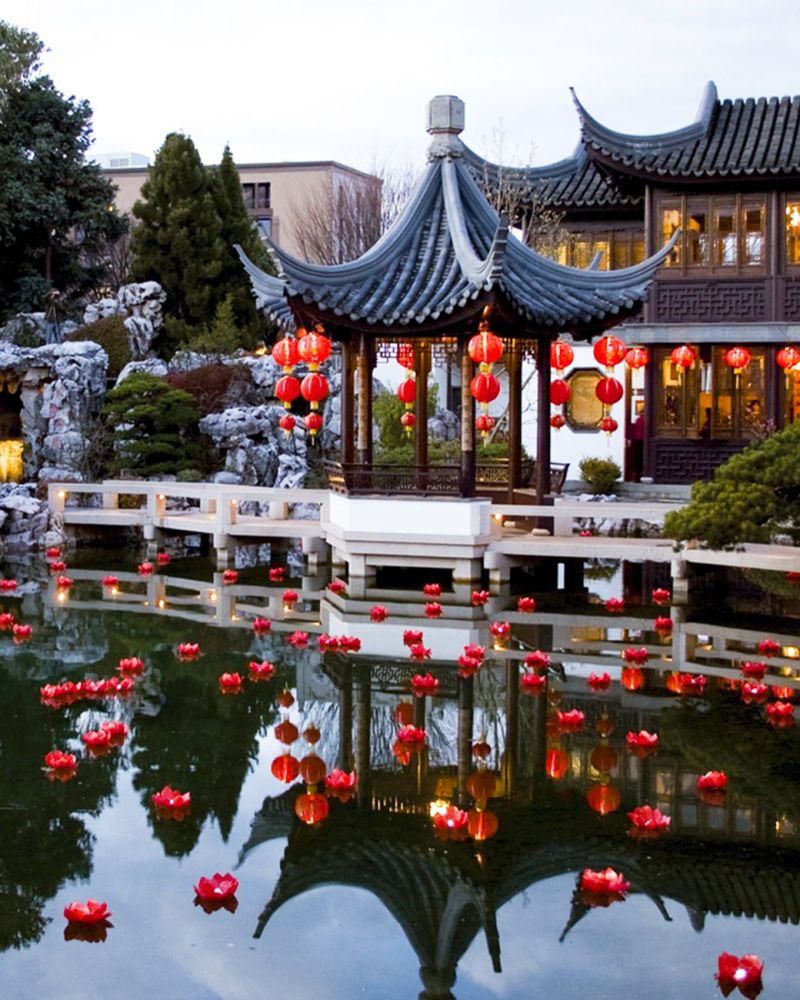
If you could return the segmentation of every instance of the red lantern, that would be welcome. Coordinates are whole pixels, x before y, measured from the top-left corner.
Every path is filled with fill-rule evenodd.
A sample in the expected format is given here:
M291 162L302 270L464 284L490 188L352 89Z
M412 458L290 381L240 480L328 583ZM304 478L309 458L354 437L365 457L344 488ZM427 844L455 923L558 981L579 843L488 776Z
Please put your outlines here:
M314 785L324 781L327 769L323 760L314 752L303 757L299 764L299 769L304 781L309 785Z
M621 794L618 788L611 785L600 784L591 787L587 793L587 802L593 810L602 816L605 816L618 810L621 802Z
M289 409L293 401L300 395L301 389L300 381L292 375L285 375L276 383L275 392L276 397L282 401L285 408Z
M313 373L330 355L332 349L330 340L318 329L311 333L306 333L298 340L298 348L299 358L308 364Z
M293 367L298 363L299 359L298 345L296 340L287 336L276 342L272 350L272 357L277 363L283 367L285 373L290 373Z
M406 412L401 415L400 421L407 434L411 434L415 425L416 419L415 415L410 412Z
M468 344L468 351L471 358L474 362L482 366L482 370L489 371L492 364L501 358L503 351L502 340L491 331L487 322L483 320L479 327L479 332L471 338ZM483 369L484 364L487 368Z
M405 369L410 370L414 370L414 349L412 344L408 343L398 344L397 351L397 362Z
M400 401L404 403L407 408L410 408L416 400L417 393L416 390L416 380L412 377L410 378L405 378L399 385L397 389L397 396Z
M296 425L295 418L290 414L284 414L279 421L279 425L286 435L290 435Z
M275 727L274 734L278 740L288 746L298 739L299 733L297 727L288 720L284 720Z
M782 368L787 371L800 363L800 350L790 345L779 350L776 356L776 362Z
M593 353L596 360L608 368L612 368L623 360L626 354L627 349L624 343L620 340L612 336L605 336L598 341L593 347Z
M723 358L726 364L738 374L742 372L748 365L751 359L750 353L746 348L737 346L729 349L725 352Z
M618 754L612 747L602 744L593 750L590 756L590 763L595 770L601 773L611 772L618 762Z
M312 411L318 409L319 402L325 399L329 391L329 385L325 376L313 371L303 379L300 388L301 393L304 399L310 402Z
M410 702L401 702L396 706L394 714L396 722L402 727L411 725L413 721L414 708Z
M622 684L625 689L629 691L635 691L639 690L644 686L645 680L644 672L639 667L626 667L622 669L621 678Z
M271 767L271 771L274 777L283 783L290 784L296 779L299 773L299 763L295 757L285 752L273 760Z
M550 426L559 431L566 423L565 417L561 413L557 413L550 417Z
M564 405L570 398L571 392L570 387L567 382L561 379L556 379L551 382L550 389L550 400L553 405Z
M304 419L304 424L313 439L316 436L317 432L321 429L323 421L322 416L318 413L309 413Z
M558 748L548 750L546 755L545 766L546 775L554 780L560 780L564 778L568 771L569 767L569 756L565 750Z
M308 825L313 825L325 819L329 812L329 802L325 795L314 792L307 792L298 796L295 802L295 813L300 820Z
M564 342L558 341L553 341L550 347L550 357L551 367L558 372L562 371L571 364L574 359L574 351L570 345Z
M469 793L478 803L485 802L494 796L496 789L496 778L493 772L486 770L476 770L471 774L467 780L466 786Z
M616 378L607 377L599 380L595 388L597 398L605 405L611 405L616 403L623 397L623 386Z
M500 385L498 380L493 374L486 372L481 372L473 378L470 384L470 390L472 395L481 405L486 406L498 397L500 390Z
M492 416L488 414L480 414L476 419L476 428L481 434L485 441L494 427L496 422Z
M673 349L670 356L673 364L681 368L686 369L692 367L696 359L696 353L694 349L688 345L682 345Z
M492 811L480 810L470 810L468 814L468 834L476 841L482 841L492 838L496 833L499 826L499 822L497 817Z
M649 355L647 350L639 346L630 348L626 353L624 360L627 365L632 369L640 369L649 363Z
M618 422L613 418L609 416L604 416L600 421L599 425L600 429L610 435L612 433L618 429Z

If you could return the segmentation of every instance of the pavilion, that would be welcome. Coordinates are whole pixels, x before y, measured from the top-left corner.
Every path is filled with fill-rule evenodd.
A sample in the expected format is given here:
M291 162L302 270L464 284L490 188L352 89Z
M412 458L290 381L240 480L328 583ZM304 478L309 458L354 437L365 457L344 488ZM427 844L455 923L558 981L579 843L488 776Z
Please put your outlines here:
M466 345L484 320L501 339L509 384L507 492L510 502L522 481L522 359L527 356L536 360L538 393L535 483L538 503L550 492L550 345L562 332L587 341L640 311L654 276L680 234L654 255L630 268L612 271L566 267L540 255L517 239L486 199L474 180L460 135L464 127L464 103L455 96L437 96L428 104L428 131L432 136L427 166L407 205L387 233L359 259L335 266L301 262L272 243L279 276L265 274L238 249L260 307L283 328L322 326L341 351L341 463L331 482L346 492L428 494L473 497L476 487L475 401L469 391L475 370ZM377 356L394 357L400 344L412 344L417 385L426 386L433 354L455 359L461 374L461 465L429 466L426 392L419 392L414 438L414 468L380 467L372 461L372 372Z

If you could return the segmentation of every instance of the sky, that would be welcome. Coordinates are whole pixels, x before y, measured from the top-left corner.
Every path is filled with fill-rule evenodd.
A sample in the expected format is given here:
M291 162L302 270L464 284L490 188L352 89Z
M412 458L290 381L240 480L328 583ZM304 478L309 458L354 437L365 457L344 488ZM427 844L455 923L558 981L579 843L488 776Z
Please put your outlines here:
M465 142L484 156L518 164L545 164L569 155L577 144L577 122L568 87L573 86L585 107L605 125L629 133L658 132L683 126L694 119L706 81L715 80L721 97L767 96L800 93L800 20L794 0L627 0L544 2L537 0L365 2L361 0L305 0L301 3L242 0L135 0L125 4L101 0L3 0L0 18L36 32L49 48L43 67L63 93L88 99L94 111L95 152L136 151L151 158L170 131L191 135L206 163L218 162L227 142L237 163L334 159L367 171L387 165L418 167L426 150L425 105L435 94L456 94L466 102Z

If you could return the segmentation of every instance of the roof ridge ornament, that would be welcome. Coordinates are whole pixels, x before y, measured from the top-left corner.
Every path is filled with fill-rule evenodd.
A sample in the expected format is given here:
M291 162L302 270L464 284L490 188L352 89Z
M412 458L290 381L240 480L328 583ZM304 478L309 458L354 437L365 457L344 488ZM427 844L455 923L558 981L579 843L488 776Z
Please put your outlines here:
M428 102L426 109L426 129L433 138L428 151L428 160L447 157L459 157L463 155L464 147L458 136L463 131L465 123L465 104L461 99L453 95L438 95Z

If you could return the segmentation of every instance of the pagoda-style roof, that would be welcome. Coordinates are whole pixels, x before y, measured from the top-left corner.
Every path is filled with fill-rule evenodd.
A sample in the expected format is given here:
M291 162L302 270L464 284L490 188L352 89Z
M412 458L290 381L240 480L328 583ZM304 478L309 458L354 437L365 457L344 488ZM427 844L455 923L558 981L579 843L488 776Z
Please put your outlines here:
M609 170L646 177L685 180L787 176L800 177L800 97L780 97L719 100L714 82L706 86L695 121L691 124L671 132L651 135L632 135L614 131L593 118L573 93L573 97L580 119L582 143L593 161Z
M606 272L565 267L535 252L516 238L483 195L470 169L467 150L457 135L463 127L463 104L457 98L439 97L429 104L431 143L428 165L410 200L389 231L369 251L355 261L337 265L322 265L300 261L273 244L279 277L268 276L239 252L260 305L277 322L287 324L289 309L296 320L308 325L314 322L384 334L395 332L406 335L463 326L481 314L485 304L496 306L496 316L523 335L565 331L587 338L626 319L641 307L653 277L672 245L634 267Z

